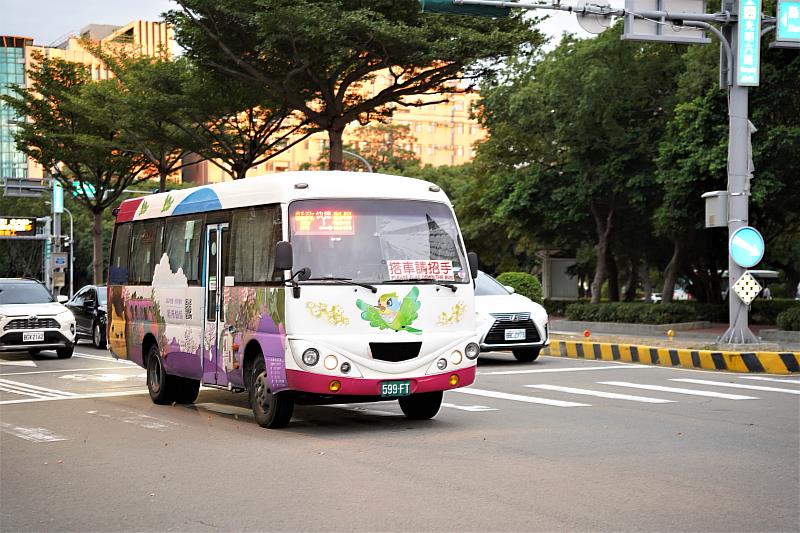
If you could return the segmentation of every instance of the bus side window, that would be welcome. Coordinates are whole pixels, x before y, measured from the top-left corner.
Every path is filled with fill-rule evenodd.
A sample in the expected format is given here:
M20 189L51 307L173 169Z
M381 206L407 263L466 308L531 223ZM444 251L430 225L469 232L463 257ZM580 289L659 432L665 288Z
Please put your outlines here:
M163 221L158 219L153 221L138 221L133 224L130 269L131 284L151 284L154 268L161 258L162 252Z
M231 220L232 232L230 240L229 255L225 271L225 276L233 276L236 284L263 284L276 281L281 281L282 272L276 272L274 267L276 243L281 239L282 226L280 206L276 205L238 210L234 212Z
M194 216L190 218L173 220L166 224L164 242L165 240L164 251L168 254L171 272L176 273L180 267L189 284L194 285L199 284L199 262L201 247L201 234L203 226L201 217Z
M131 230L132 224L127 223L115 226L115 230L113 242L113 247L111 255L111 263L109 269L109 285L124 285L128 283L129 279L128 261L129 257L130 241Z

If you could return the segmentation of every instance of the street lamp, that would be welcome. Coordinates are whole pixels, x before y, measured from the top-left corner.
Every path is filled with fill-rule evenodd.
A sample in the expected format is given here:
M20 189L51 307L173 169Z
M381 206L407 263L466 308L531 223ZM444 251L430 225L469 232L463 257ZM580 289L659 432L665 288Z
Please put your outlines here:
M367 170L369 173L373 173L373 169L369 163L365 158L358 154L349 151L343 150L343 154L348 155L359 160L366 166Z

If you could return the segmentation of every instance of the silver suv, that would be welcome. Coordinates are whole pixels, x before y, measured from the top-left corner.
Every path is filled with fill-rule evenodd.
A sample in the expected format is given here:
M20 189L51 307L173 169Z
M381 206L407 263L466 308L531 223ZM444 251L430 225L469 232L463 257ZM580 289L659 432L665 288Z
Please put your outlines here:
M36 280L20 278L0 278L0 352L28 350L33 356L43 349L55 349L59 358L71 358L73 353L75 334L75 317L60 301L55 301L44 285Z

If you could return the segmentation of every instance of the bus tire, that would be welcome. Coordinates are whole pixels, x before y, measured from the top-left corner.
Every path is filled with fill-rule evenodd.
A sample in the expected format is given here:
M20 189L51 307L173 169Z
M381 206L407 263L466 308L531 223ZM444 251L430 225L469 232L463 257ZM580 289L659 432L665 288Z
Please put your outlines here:
M406 417L413 420L425 420L433 418L438 412L441 406L443 395L442 391L422 393L399 398L399 404Z
M150 348L147 360L147 385L152 402L158 405L169 405L173 403L173 398L175 385L174 380L167 375L159 351L158 346L154 343Z
M274 393L270 391L263 357L259 354L252 366L250 380L249 397L256 422L262 427L273 429L284 428L289 424L292 415L294 404L293 398L285 393Z
M531 362L535 361L538 357L540 352L540 348L529 348L525 349L518 349L512 350L514 357L520 362Z
M178 404L191 404L195 402L199 393L200 381L194 379L175 376L168 376L168 380L171 380L174 387L174 401Z

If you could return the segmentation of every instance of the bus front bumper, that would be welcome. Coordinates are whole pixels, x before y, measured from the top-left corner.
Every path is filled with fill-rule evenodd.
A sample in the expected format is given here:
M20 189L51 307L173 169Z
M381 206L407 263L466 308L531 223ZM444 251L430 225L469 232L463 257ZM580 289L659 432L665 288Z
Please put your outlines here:
M368 396L372 397L381 396L381 383L389 381L410 381L410 394L449 390L470 385L475 381L476 365L470 367L432 375L408 378L403 377L379 379L352 378L337 376L330 376L295 370L286 370L288 389L301 392L325 395L360 396ZM338 381L338 386L331 384ZM457 377L455 385L453 376Z

